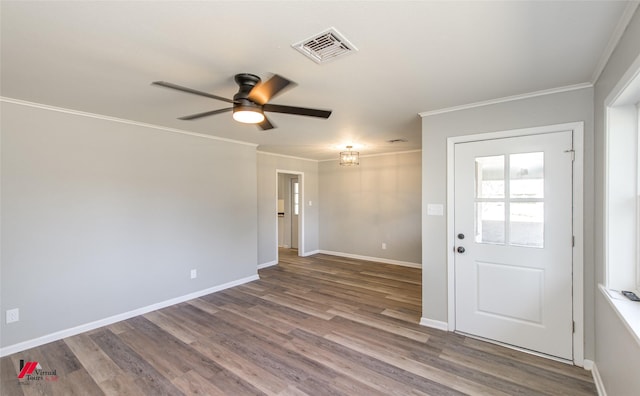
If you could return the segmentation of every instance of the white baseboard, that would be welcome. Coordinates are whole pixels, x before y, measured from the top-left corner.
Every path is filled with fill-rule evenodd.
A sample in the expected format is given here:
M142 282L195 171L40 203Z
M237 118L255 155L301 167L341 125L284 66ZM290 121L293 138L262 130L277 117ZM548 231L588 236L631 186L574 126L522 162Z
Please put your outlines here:
M306 252L302 252L300 255L301 257L305 257L320 253L322 252L319 250L313 250L315 251Z
M419 324L423 326L434 328L439 330L448 331L448 324L447 322L439 321L422 317Z
M582 363L582 366L585 370L592 371L595 363L593 361L586 359L584 359Z
M403 266L415 268L422 268L422 264L403 261L375 257L365 256L347 253L339 252L324 250L318 250L317 253L332 255L341 257L352 258L361 260L372 261L381 263L398 265Z
M261 269L276 265L278 264L278 261L276 260L273 261L261 264L259 264L257 268L260 269Z
M594 382L596 386L597 390L599 396L607 396L607 395L603 382L596 365L595 362L589 361L590 363L592 375ZM584 367L587 368L587 360L585 360L585 362Z
M45 344L115 323L153 311L190 300L209 294L260 279L257 274L223 284L164 301L123 313L67 329L59 331L30 340L0 348L0 357L6 356Z

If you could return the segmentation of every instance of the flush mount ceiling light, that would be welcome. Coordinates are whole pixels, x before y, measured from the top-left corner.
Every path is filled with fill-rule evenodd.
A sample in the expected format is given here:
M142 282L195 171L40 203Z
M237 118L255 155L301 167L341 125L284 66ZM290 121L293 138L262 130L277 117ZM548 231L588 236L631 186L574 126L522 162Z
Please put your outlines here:
M340 156L339 158L341 167L342 166L354 166L359 165L359 152L355 151L352 151L353 146L346 146L346 147L348 151L346 151L340 152Z

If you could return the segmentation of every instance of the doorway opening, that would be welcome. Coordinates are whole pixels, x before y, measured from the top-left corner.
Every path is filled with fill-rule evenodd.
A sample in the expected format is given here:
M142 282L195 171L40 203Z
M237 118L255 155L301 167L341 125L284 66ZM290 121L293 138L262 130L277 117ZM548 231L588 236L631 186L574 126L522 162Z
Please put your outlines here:
M304 183L304 174L301 172L282 170L277 170L277 177L276 200L278 209L277 228L277 232L276 261L278 261L280 253L285 250L289 253L298 256L303 256L304 252L304 207L303 203Z

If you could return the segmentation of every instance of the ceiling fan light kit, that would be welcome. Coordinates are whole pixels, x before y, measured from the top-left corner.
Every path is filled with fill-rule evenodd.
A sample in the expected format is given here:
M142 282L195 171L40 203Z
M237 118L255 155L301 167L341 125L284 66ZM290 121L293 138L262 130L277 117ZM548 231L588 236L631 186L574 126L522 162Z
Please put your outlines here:
M265 119L265 117L260 106L237 105L233 107L233 116L234 120L242 123L255 124L262 123Z
M257 75L246 73L239 73L234 78L239 87L238 92L230 99L170 83L162 81L156 81L151 84L231 103L233 107L204 112L181 117L178 119L185 120L191 120L232 111L234 120L244 123L255 124L262 130L266 130L275 128L263 112L272 112L307 116L327 119L331 114L332 110L324 110L274 104L268 103L272 98L281 93L288 87L296 86L295 83L279 75L274 75L264 83Z

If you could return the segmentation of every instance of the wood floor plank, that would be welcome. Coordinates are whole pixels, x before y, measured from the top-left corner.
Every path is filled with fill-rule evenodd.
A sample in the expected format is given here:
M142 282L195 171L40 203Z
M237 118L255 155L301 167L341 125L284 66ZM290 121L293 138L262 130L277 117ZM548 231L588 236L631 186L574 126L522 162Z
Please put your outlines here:
M382 362L373 359L366 355L358 353L339 344L307 332L301 331L295 331L291 344L300 353L310 357L335 370L351 377L356 381L363 381L386 395L396 395L401 396L413 394L418 395L427 395L422 392L394 379L393 368L386 366L389 371L385 372L380 366L384 366Z
M22 396L25 394L22 390L23 385L20 384L20 380L18 379L19 365L17 362L17 356L8 356L0 359L0 395L9 395Z
M122 373L99 383L99 385L104 394L110 396L134 396L144 394L145 390L138 387L133 378L125 373Z
M430 393L458 395L468 394L473 395L496 396L509 396L508 393L470 381L463 377L459 376L455 373L448 372L430 367L422 363L391 352L383 346L374 346L366 343L354 337L337 332L330 334L326 338L349 348L377 359L392 366L400 368L408 373L415 374L416 377L406 374L407 380L417 385L416 381L420 382L419 389L424 388Z
M253 361L234 352L223 345L212 340L204 339L196 342L192 345L195 349L222 365L228 370L247 381L257 388L263 390L266 394L273 395L278 395L287 389L288 383L277 375L265 370Z
M112 379L123 373L121 370L87 334L81 334L67 338L64 341L75 355L85 369L98 384Z
M509 359L519 363L522 363L555 372L561 376L566 376L584 380L591 383L593 378L591 372L587 370L567 370L567 365L564 363L548 359L532 354L522 354L516 350L504 347L497 347L493 344L478 340L474 338L464 337L462 345L466 346L475 351L483 351L489 354L490 360L495 355Z
M386 323L381 321L377 322L371 320L368 316L356 313L347 312L331 309L329 312L336 315L350 320L359 323L365 324L371 327L380 329L407 337L422 342L427 342L429 337L430 336L421 332L394 324Z
M186 323L182 321L179 321L167 315L162 311L154 311L144 315L144 317L151 321L168 333L185 343L190 344L197 340L200 335L195 331Z
M267 395L272 396L373 395L463 395L590 396L598 394L590 373L583 369L456 334L418 325L422 311L421 269L412 268L320 254L299 258L295 250L281 249L279 253L280 264L259 270L259 280L168 307L0 359L0 394L15 396L48 395ZM44 369L57 369L58 382L31 381L25 384L17 379L20 359L40 362Z
M191 370L186 373L172 380L172 383L182 391L185 395L200 395L223 396L228 395L225 391L219 388L213 383L199 375L196 371Z
M334 315L329 313L321 308L323 307L318 307L317 304L311 304L297 299L292 296L288 296L280 294L268 294L262 298L277 304L282 305L301 312L323 319L327 320L331 319Z
M181 395L183 393L157 371L157 369L150 364L138 354L129 347L111 331L107 330L91 335L91 337L121 369L134 377L134 382L142 389L147 390L155 395Z

